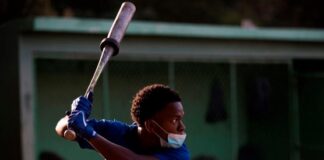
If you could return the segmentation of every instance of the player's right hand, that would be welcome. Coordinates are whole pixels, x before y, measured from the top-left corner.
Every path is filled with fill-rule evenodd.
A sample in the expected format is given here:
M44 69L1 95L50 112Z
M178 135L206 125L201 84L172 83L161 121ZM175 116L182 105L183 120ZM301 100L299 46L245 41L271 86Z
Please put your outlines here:
M85 114L85 118L88 119L91 113L92 105L92 103L93 95L91 91L87 97L89 98L86 98L82 96L79 97L74 100L73 101L71 105L71 112L76 111L81 111Z
M75 131L78 136L87 139L89 139L95 136L96 134L96 133L92 127L88 125L86 120L85 115L83 111L79 111L75 110L69 115L68 124L68 128L69 128Z

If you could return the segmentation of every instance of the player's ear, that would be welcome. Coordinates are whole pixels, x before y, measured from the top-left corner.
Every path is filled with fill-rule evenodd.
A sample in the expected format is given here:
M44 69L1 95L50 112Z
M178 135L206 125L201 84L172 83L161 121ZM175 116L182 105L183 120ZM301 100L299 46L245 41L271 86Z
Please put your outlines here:
M147 120L144 122L144 126L146 130L150 133L152 133L152 128L153 130L152 126L153 128L152 123L152 121L151 120Z

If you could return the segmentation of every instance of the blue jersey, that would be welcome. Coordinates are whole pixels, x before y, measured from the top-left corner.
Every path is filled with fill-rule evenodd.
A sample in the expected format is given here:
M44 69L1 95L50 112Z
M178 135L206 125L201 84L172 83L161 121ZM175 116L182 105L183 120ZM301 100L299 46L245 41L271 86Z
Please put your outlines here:
M88 125L92 126L96 132L110 141L114 143L118 144L131 150L136 153L141 154L152 155L160 160L189 160L189 153L187 149L185 144L181 147L176 149L172 148L162 148L161 150L155 151L148 151L140 149L137 139L138 134L137 131L137 125L134 124L130 125L127 124L119 121L113 120L103 120L97 121L99 120L92 120L88 121ZM79 138L78 137L77 141L82 149L83 148L93 149L89 143L86 140Z

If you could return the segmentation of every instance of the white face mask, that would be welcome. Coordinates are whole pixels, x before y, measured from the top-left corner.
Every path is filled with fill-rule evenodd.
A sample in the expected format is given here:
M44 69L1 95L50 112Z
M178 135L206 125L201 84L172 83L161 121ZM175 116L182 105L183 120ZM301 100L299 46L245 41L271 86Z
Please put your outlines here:
M160 141L161 147L172 148L180 148L183 144L186 138L186 134L185 133L183 134L176 134L167 132L167 131L160 126L157 122L153 120L154 123L166 133L167 133L168 136L167 141L165 140L155 132L154 132L160 139Z

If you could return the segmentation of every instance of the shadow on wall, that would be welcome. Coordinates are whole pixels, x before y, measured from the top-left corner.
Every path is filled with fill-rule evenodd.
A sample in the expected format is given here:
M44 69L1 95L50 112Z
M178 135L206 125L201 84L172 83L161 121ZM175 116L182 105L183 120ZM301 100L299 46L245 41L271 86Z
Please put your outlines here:
M247 144L243 146L240 148L238 155L239 154L237 159L240 160L264 160L264 157L261 151L258 147L258 146L250 144ZM213 156L207 155L199 155L191 159L194 160L221 160L218 158Z
M249 144L245 144L247 145L242 146L239 151L239 155L238 160L263 160L263 157L260 149L255 145Z
M213 156L205 155L200 155L195 157L191 160L219 160L219 159Z
M55 153L51 151L42 151L39 155L39 160L64 160L63 158L56 153Z
M205 120L208 124L212 124L217 122L226 120L227 118L227 113L225 109L224 100L224 92L223 87L221 83L218 79L215 78L212 83L210 90L209 104L205 114Z

